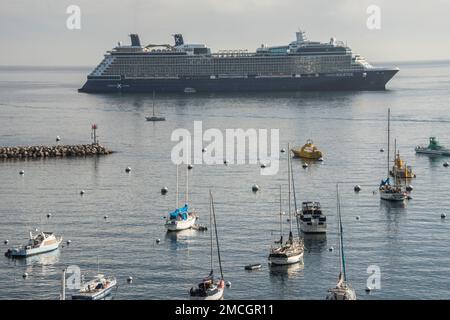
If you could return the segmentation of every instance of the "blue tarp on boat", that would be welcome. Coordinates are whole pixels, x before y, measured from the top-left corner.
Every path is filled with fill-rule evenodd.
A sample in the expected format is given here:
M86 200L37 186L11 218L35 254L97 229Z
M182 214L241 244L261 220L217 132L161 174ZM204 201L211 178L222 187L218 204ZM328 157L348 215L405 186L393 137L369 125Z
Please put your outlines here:
M179 215L183 220L187 220L188 216L188 205L186 204L185 203L184 207L178 208L174 211L170 213L170 219L176 219Z
M380 187L386 185L390 185L390 178L385 179L387 180L382 180L380 184Z

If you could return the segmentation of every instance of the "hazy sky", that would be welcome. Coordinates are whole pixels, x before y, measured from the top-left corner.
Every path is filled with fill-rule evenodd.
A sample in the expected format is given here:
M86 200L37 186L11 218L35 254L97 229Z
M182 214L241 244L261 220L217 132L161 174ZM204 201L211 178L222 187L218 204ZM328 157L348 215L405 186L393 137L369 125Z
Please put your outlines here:
M360 53L370 61L390 61L444 59L450 59L450 0L410 1L406 0L214 0L38 0L0 0L1 7L0 14L0 65L97 65L105 52L120 42L129 43L128 33L139 32L142 43L173 43L171 33L183 33L185 42L204 43L215 51L221 49L248 49L252 51L263 43L271 45L287 44L295 38L294 32L299 28L305 30L310 40L329 41L331 36L347 42L354 52ZM371 3L381 7L381 30L369 30L366 25L367 16L366 9ZM66 28L67 7L73 4L81 7L81 30L70 30Z

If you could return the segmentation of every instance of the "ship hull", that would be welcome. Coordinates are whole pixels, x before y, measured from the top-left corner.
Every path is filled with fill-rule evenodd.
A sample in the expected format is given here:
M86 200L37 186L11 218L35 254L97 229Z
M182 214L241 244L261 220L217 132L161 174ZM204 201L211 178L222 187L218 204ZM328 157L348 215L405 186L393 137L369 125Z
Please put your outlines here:
M337 74L317 74L298 77L252 77L230 78L217 78L213 79L209 78L144 78L140 79L118 78L118 80L89 77L83 87L78 92L93 93L176 93L247 92L255 92L294 91L328 91L351 90L385 90L386 83L398 72L398 69L377 69L368 71L346 73L341 75Z

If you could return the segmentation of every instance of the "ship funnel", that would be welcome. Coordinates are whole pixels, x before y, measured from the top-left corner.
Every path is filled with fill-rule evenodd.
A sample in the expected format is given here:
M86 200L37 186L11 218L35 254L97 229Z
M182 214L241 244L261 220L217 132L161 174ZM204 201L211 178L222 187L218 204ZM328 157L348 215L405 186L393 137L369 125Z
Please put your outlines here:
M141 47L140 39L139 38L138 34L130 34L129 37L130 35L131 42L131 46L136 47Z
M296 32L296 38L297 42L301 43L307 41L307 39L305 33L305 32L298 30L300 31Z
M175 46L179 46L184 44L184 42L182 34L174 34L173 37L174 35Z

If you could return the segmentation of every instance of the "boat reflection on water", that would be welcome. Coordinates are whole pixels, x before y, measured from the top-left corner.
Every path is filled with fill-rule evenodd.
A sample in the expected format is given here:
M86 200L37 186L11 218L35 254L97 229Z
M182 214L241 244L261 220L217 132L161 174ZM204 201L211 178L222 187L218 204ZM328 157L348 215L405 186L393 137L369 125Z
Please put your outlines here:
M12 260L14 265L18 267L25 267L25 272L29 274L36 273L44 276L55 273L55 265L59 262L60 254L60 250L56 250L50 252L32 256L20 259L16 259Z
M165 234L165 238L169 243L170 249L173 250L184 249L188 247L190 243L191 238L197 235L198 231L193 229L185 229L187 230L183 230L176 232L168 232Z
M409 202L405 201L389 201L391 202L380 200L380 211L386 214L399 214L406 213L407 203Z
M281 279L292 278L296 277L298 273L303 271L304 267L304 265L302 261L301 263L297 263L288 265L279 265L269 264L269 266L270 274L271 278L279 278Z
M303 234L304 243L305 247L305 251L309 253L312 252L321 252L327 249L327 238L326 233L320 233L318 234Z

